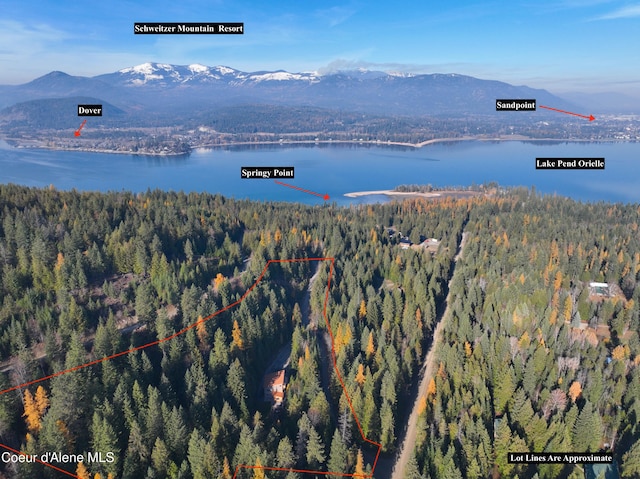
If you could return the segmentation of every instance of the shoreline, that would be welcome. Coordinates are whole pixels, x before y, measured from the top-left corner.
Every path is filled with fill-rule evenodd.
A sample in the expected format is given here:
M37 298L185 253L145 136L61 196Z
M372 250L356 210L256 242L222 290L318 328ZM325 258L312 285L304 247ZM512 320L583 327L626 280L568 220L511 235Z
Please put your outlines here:
M395 141L371 140L299 140L236 142L200 145L192 147L190 151L185 153L169 152L139 152L101 149L53 147L42 145L33 146L29 145L12 145L8 142L17 140L0 137L0 140L4 141L14 150L39 150L62 151L96 153L103 154L118 154L138 156L167 157L188 156L196 150L210 150L240 146L271 146L320 145L357 145L380 146L394 146L418 149L435 143L450 143L470 141L491 142L517 141L524 142L592 143L638 143L638 140L605 139L569 139L547 138L533 138L516 135L494 137L466 137L438 138L427 140L417 143L412 143Z
M364 191L352 192L343 194L343 196L351 198L356 198L365 196L376 195L396 196L419 197L424 197L429 198L440 197L441 195L440 193L432 192L402 192L391 190L373 190L371 191Z
M415 143L393 141L373 140L300 140L238 142L202 145L193 147L192 151L200 149L213 149L240 146L280 145L284 146L288 145L323 144L348 144L382 146L397 146L408 147L418 149L428 145L437 143L470 141L493 142L507 141L536 142L540 141L549 142L584 143L638 143L638 140L602 139L569 139L547 138L533 138L515 135L511 135L500 137L466 137L438 138Z
M187 156L192 152L182 153L172 153L174 152L166 153L144 152L136 152L116 150L95 149L81 148L65 148L41 146L34 147L26 146L18 146L16 147L11 147L17 150L37 150L62 151L92 153L103 154L117 154L137 156L166 157Z
M372 190L368 191L361 191L351 192L343 194L344 197L353 198L375 195L384 195L393 198L393 197L408 198L439 198L449 196L461 196L465 197L478 196L486 193L468 190L445 190L429 192L406 192L391 190Z

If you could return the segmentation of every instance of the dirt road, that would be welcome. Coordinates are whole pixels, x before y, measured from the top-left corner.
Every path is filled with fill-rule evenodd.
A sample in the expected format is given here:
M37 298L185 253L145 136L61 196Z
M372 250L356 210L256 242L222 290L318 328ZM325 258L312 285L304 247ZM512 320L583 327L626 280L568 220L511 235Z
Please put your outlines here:
M441 320L438 322L434 331L430 347L426 354L423 365L420 372L421 380L417 395L414 398L414 403L405 431L405 435L396 458L396 461L391 479L404 479L404 473L406 465L410 457L414 450L417 432L418 412L419 399L426 394L427 388L430 378L434 376L435 370L436 357L435 353L437 345L441 343L444 325L449 315L450 293L446 297L446 305ZM456 263L460 258L467 239L467 233L463 233L461 241L456 255L454 259ZM455 273L455 268L451 276Z

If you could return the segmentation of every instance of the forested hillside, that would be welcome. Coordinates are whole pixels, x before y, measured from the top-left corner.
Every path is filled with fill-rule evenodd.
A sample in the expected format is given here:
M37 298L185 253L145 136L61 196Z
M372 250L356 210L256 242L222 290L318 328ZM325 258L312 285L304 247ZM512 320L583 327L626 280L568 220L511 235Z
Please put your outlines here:
M506 452L582 452L613 451L621 477L640 477L640 376L639 307L640 237L638 233L640 210L637 205L581 204L562 198L537 198L527 191L473 206L467 227L468 243L463 258L458 262L451 287L451 313L445 321L445 340L436 347L439 369L422 402L421 431L409 478L483 478L487 477L532 478L585 477L584 466L508 464ZM607 282L611 290L588 288L591 282Z
M1 185L0 281L0 443L28 454L112 452L113 462L51 463L83 478L231 478L239 465L278 467L293 471L239 468L237 478L303 478L296 469L369 474L378 449L362 437L379 444L387 462L397 449L417 375L436 321L443 314L448 280L452 280L442 342L435 346L439 368L421 402L417 452L406 468L408 478L584 477L583 466L508 464L507 451L565 452L612 451L622 478L640 475L640 352L639 331L640 211L637 205L581 204L562 198L540 198L527 191L512 191L495 198L427 200L347 208L234 201L210 194L150 192L144 194L64 192ZM273 409L263 394L263 377L280 356L285 356L286 382L282 407ZM39 463L0 463L1 472L6 478L69 477ZM168 337L211 315L210 320L158 344L40 382L43 377ZM401 236L439 238L438 248L402 247ZM323 313L329 278L327 310L336 361L345 389L334 371L329 336ZM453 260L464 230L467 245L453 272ZM330 259L271 264L256 284L269 260L323 258ZM593 281L610 285L606 290L588 287ZM216 314L244 297L239 304Z
M385 455L393 453L410 390L437 316L442 309L454 255L473 203L465 200L421 201L351 208L234 201L210 194L149 192L145 194L65 192L0 185L1 232L0 387L2 391L169 336L239 300L252 287L270 259L335 257L327 308L339 370L366 439L380 443ZM170 340L0 395L0 443L28 454L101 452L113 454L113 462L51 463L83 478L231 478L239 464L362 474L370 472L377 449L363 440L333 366L322 312L330 269L329 260L271 264L263 277L240 304ZM288 346L290 350L284 404L275 411L263 400L262 387L266 366ZM0 464L5 478L69 477L39 463ZM434 237L442 240L436 253L420 248L402 250L399 233L413 237ZM303 473L240 469L237 478L302 478Z

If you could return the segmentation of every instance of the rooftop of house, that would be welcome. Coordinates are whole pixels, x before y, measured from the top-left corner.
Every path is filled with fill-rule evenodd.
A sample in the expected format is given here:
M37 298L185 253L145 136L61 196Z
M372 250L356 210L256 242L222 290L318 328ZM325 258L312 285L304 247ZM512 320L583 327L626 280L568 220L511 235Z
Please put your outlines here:
M265 375L264 382L264 387L267 389L272 389L278 386L283 386L285 382L285 371L284 369Z

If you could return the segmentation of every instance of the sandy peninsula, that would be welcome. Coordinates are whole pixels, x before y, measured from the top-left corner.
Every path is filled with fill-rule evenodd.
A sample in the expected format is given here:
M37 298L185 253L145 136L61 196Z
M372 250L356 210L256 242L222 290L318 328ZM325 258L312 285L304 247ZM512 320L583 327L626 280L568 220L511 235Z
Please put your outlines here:
M440 193L432 192L402 192L391 190L374 190L372 191L365 191L345 193L344 196L346 197L355 198L363 196L376 195L382 195L404 197L425 197L429 198L442 196Z

